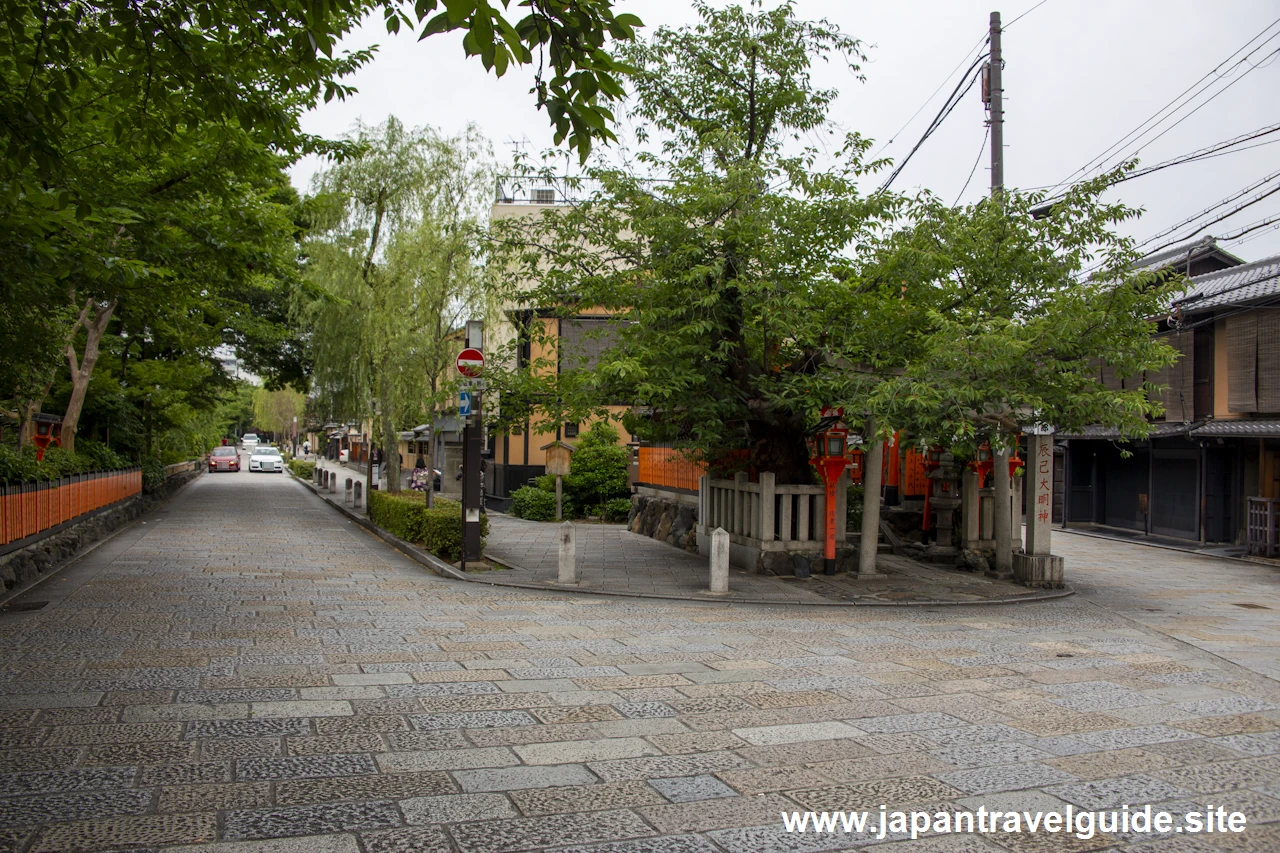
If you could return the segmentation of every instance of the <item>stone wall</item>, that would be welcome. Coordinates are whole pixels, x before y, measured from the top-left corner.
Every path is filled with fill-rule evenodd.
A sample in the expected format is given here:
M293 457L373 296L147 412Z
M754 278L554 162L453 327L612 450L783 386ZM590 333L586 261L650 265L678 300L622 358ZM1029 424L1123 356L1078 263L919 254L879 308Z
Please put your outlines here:
M671 499L640 494L632 495L632 508L628 517L628 530L683 549L691 553L697 553L698 548L695 528L697 521L697 508Z
M126 525L148 510L165 501L182 486L203 472L199 469L172 476L155 489L119 502L62 529L48 532L35 542L25 547L0 556L0 595L31 583L74 556L81 550Z

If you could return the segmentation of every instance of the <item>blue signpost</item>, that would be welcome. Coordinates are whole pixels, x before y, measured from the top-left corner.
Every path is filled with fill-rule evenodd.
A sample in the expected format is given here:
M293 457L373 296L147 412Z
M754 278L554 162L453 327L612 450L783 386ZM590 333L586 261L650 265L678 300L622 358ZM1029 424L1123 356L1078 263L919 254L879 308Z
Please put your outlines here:
M459 412L461 417L469 417L472 413L472 399L471 392L463 389L460 393L460 401Z

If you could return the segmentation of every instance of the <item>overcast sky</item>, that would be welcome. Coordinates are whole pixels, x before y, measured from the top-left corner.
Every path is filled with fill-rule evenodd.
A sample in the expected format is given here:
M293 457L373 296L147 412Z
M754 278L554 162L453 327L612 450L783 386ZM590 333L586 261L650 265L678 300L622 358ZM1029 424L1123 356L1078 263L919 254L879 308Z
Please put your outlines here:
M831 118L841 129L860 131L895 161L907 156L959 78L959 73L929 101L930 95L978 50L994 8L1004 20L1005 182L1010 187L1042 187L1062 181L1122 138L1280 18L1276 0L1234 0L1225 4L1196 0L1045 0L1009 0L1008 5L967 0L796 0L797 14L807 18L825 18L866 44L870 57L862 84L843 68L827 67L815 73L818 83L841 89ZM317 107L303 119L307 132L343 136L357 119L376 124L392 113L408 125L430 124L450 134L474 121L490 139L500 162L509 162L516 145L533 155L551 146L552 133L528 91L532 77L518 68L499 81L486 73L477 58L464 58L458 34L444 34L419 43L414 36L389 36L377 19L353 34L343 45L352 48L381 45L373 62L347 81L360 90L354 97ZM1189 106L1193 107L1230 83L1224 92L1139 152L1131 142L1122 149L1150 165L1280 121L1280 27L1279 23L1253 44L1253 54L1241 65L1242 53L1219 70L1223 78ZM1172 168L1118 186L1111 197L1145 209L1145 215L1126 229L1135 237L1147 239L1280 170L1280 133L1258 140L1275 144ZM989 187L983 106L976 86L912 159L894 185L897 190L930 189L947 200L975 201ZM641 16L648 28L692 23L695 15L687 0L616 0L614 8ZM1274 224L1225 246L1248 261L1280 253L1280 232ZM1280 213L1279 193L1202 232L1224 236ZM305 160L293 168L294 183L304 191L319 161ZM968 189L960 193L980 155Z

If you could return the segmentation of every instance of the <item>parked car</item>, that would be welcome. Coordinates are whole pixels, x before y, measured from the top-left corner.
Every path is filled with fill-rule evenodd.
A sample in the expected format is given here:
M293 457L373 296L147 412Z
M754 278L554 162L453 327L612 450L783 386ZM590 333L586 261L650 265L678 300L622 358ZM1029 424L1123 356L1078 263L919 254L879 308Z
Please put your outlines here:
M255 434L250 433L243 436L241 442L245 450L249 451L251 453L256 449L259 443L259 437Z
M233 446L220 446L213 449L208 458L208 467L210 472L223 471L240 471L239 451Z
M250 457L249 471L284 473L284 459L277 448L270 446L261 446L254 449Z

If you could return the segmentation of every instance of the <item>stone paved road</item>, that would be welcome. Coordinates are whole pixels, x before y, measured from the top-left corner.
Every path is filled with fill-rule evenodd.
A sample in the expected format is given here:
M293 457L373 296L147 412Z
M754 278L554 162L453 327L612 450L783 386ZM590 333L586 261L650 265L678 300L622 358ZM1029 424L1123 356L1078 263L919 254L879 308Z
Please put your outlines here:
M1079 598L1012 607L855 611L583 598L457 583L437 578L358 529L286 477L237 474L202 477L168 505L26 597L50 602L41 610L0 615L0 852L178 850L188 853L507 853L552 849L568 853L742 853L868 849L897 853L1136 851L1182 853L1280 851L1280 716L1276 682ZM1154 802L1182 812L1207 802L1246 812L1252 824L1244 835L1176 835L1153 841L1129 832L1084 839L1002 833L883 842L861 835L786 835L778 813L801 808L1097 808Z

